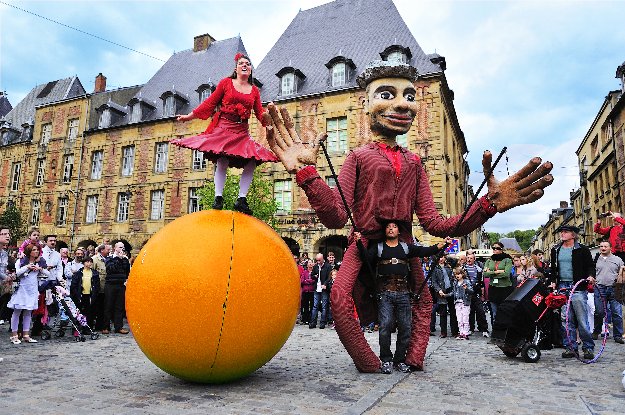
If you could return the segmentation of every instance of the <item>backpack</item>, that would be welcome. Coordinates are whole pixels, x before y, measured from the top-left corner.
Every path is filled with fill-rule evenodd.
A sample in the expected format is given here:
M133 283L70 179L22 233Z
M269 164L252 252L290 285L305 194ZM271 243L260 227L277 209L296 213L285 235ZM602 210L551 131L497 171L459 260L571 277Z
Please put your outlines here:
M383 242L379 242L377 246L377 250L378 250L377 254L378 258L381 258L382 253L383 249ZM399 243L402 247L406 255L408 255L409 251L408 244L400 241Z

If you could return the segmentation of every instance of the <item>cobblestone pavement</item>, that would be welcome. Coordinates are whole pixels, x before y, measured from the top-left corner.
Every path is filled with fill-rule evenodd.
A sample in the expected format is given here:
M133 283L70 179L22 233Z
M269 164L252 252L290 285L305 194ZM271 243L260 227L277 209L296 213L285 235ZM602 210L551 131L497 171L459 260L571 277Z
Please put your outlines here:
M306 326L297 326L281 351L267 364L249 377L226 385L201 385L184 382L161 371L144 356L130 335L111 334L81 343L65 338L15 346L9 343L5 324L1 328L0 347L0 414L327 414L463 414L467 413L544 414L621 414L625 412L625 391L621 383L621 373L625 367L625 346L609 341L604 354L596 364L585 365L573 359L561 359L561 349L545 351L537 364L524 363L520 358L511 359L481 337L466 341L431 337L425 371L411 374L362 374L357 372L334 331L328 328L311 330ZM181 342L192 342L194 335L182 330ZM376 350L377 333L367 333L366 337ZM162 332L168 336L176 336L172 330Z

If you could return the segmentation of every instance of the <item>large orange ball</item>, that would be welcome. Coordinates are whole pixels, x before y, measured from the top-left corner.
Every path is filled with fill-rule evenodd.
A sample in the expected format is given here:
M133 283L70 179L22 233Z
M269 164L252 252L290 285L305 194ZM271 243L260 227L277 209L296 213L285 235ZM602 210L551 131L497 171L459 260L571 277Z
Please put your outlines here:
M268 362L282 347L293 329L299 307L300 293L299 275L290 250L278 234L263 222L238 212L209 210L193 213L177 219L163 228L150 239L136 257L127 283L126 306L128 321L136 341L141 349L152 362L167 373L186 380L209 383L221 383L244 377Z

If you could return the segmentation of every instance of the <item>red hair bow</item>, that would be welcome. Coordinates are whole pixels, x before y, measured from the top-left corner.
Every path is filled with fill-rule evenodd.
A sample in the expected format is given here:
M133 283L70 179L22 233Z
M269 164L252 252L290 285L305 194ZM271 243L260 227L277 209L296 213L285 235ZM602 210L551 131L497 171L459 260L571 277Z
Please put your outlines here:
M239 59L245 56L243 53L240 52L236 54L234 59L236 63Z

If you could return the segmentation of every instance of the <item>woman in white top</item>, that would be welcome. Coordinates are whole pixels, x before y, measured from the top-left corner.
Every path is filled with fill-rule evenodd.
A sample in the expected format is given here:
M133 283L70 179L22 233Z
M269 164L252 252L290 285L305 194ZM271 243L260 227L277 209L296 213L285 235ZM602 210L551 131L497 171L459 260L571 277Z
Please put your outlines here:
M19 264L16 268L16 276L20 284L13 294L7 306L14 309L11 320L11 329L12 333L10 339L13 344L21 344L17 333L20 315L22 315L22 322L23 332L22 341L29 343L37 343L29 335L32 311L38 309L39 287L39 279L47 279L50 275L45 261L41 256L41 251L38 245L30 244L24 248L25 256L19 260Z

